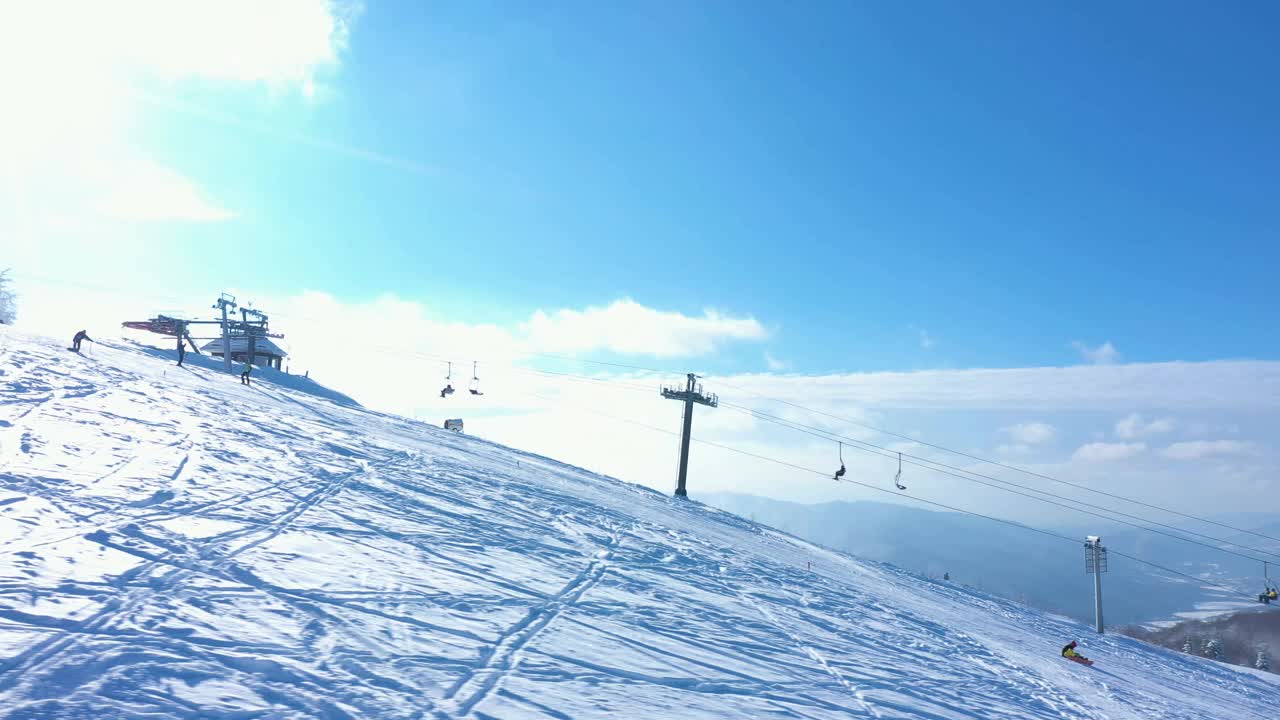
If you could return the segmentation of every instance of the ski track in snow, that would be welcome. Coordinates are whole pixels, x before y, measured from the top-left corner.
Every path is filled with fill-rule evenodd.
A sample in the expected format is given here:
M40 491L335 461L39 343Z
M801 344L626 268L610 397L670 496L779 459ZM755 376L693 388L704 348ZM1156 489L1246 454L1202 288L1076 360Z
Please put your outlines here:
M0 326L0 718L551 718L635 717L1200 719L1272 717L1280 686L1275 677L1161 650L1116 635L1097 637L1077 623L878 564L859 561L727 514L485 441L263 383L249 387L199 365L181 369L122 344L102 343L85 357ZM1085 669L1060 660L1057 649L1075 636L1099 664Z
M813 648L805 644L796 636L779 624L773 613L763 606L753 600L747 599L757 612L771 624L778 628L785 634L800 648L816 662L843 687L858 700L860 707L869 715L876 718L882 717L878 711L867 702L863 693L836 668L832 666L823 655Z
M539 633L592 587L601 580L613 555L612 551L601 551L580 574L544 603L534 608L520 621L503 633L498 642L486 652L482 664L466 673L445 695L448 704L445 709L455 714L465 715L494 690L504 676L518 666L521 653ZM615 537L610 545L618 544Z

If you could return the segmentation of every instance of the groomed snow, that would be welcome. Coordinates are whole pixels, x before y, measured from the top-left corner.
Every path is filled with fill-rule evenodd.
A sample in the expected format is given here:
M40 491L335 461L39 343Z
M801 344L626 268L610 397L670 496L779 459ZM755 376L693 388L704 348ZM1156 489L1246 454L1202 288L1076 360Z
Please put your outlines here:
M129 346L96 345L90 357L0 326L0 715L13 718L946 718L1273 719L1280 701L1277 677L1174 653L966 590L837 554L710 508L417 422L349 407L267 383L248 387L203 366L183 369ZM1072 637L1098 662L1092 669L1065 662L1057 652Z

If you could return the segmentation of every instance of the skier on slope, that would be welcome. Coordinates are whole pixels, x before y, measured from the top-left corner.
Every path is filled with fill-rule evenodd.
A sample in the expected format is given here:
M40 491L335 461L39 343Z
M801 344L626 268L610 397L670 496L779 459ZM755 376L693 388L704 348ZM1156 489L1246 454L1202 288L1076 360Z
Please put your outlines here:
M84 341L94 342L87 334L87 330L80 330L73 338L73 345L70 349L76 352L80 352L81 343Z
M241 383L245 385L250 385L250 377L252 370L252 365L246 360L243 367L241 375Z

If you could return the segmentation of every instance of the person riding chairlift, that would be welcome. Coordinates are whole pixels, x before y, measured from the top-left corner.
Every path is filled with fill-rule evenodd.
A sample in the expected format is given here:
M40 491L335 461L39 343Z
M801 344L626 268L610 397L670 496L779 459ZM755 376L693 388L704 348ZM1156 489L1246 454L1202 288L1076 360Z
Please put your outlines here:
M441 398L445 398L454 392L454 389L451 384L447 384L445 388L442 389L440 394Z

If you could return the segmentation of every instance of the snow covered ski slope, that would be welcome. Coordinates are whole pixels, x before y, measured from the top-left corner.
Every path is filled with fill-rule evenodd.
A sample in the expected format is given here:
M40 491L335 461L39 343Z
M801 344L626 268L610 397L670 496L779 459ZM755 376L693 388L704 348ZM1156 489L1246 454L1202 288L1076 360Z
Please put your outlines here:
M181 369L129 347L99 345L87 357L0 326L0 716L10 718L1067 718L1274 718L1280 699L1276 677L1165 651L998 600L827 551L727 514L480 440L262 383L249 387L203 367ZM1061 659L1058 649L1073 637L1098 665L1090 669Z

